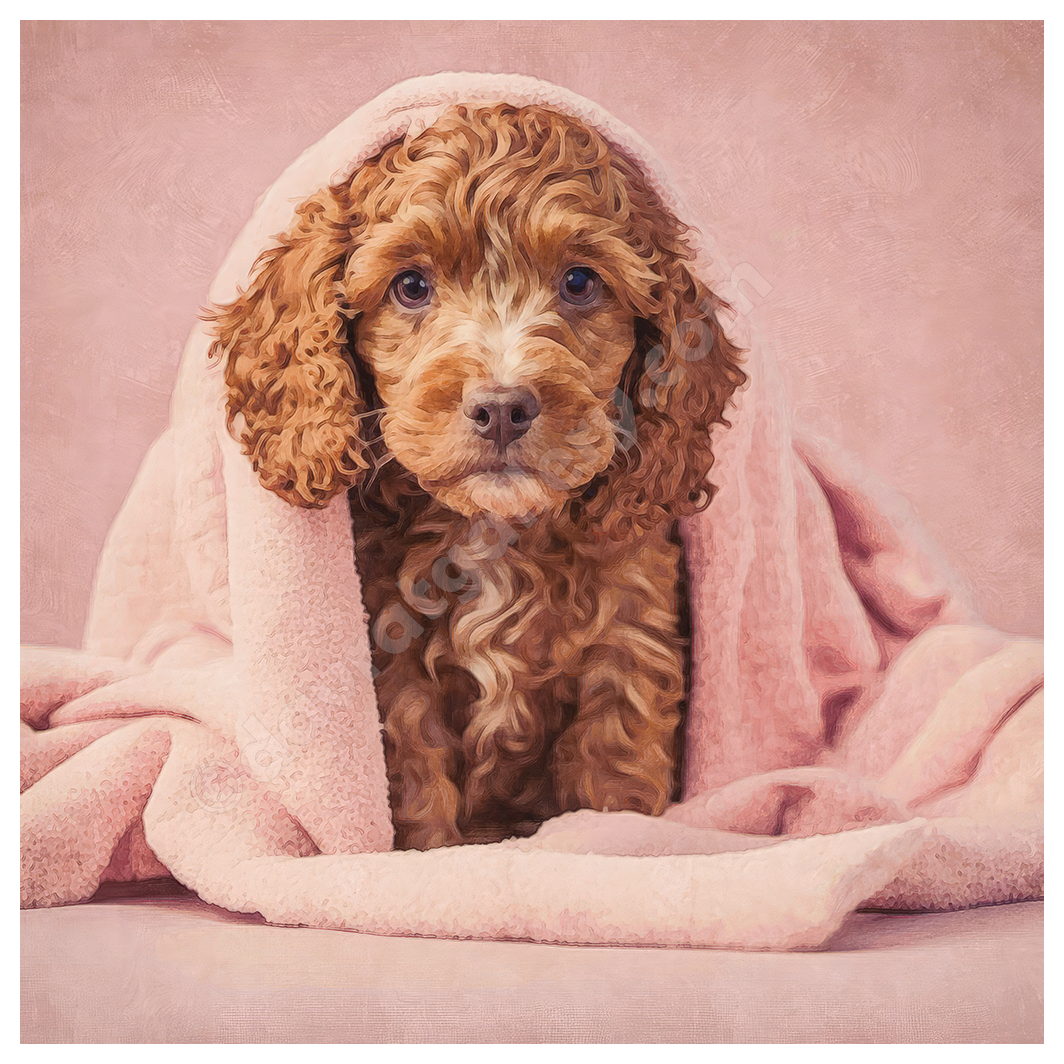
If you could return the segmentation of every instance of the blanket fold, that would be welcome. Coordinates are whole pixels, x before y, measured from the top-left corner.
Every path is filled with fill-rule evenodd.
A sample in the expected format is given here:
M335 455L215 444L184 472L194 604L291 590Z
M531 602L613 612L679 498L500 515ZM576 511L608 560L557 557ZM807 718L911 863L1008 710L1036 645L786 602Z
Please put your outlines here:
M394 934L761 949L820 949L857 907L944 909L1038 897L1042 892L1041 643L987 629L902 504L849 468L830 446L791 427L777 370L749 322L736 314L727 327L747 352L749 381L717 439L713 505L683 525L692 615L692 672L685 740L683 800L659 818L581 811L548 823L531 839L418 853L393 851L385 769L370 663L370 642L345 498L318 510L296 509L262 488L225 424L221 368L210 360L208 328L198 322L185 348L167 429L148 454L101 555L83 651L26 647L22 678L23 905L46 906L87 899L108 878L140 879L167 871L211 902L278 923ZM644 141L595 105L555 86L518 75L447 74L404 82L362 108L296 161L262 199L211 287L212 302L231 300L304 198L350 172L388 142L421 131L453 102L541 103L587 120L641 168L679 217L698 224ZM703 235L697 270L727 299L728 273Z

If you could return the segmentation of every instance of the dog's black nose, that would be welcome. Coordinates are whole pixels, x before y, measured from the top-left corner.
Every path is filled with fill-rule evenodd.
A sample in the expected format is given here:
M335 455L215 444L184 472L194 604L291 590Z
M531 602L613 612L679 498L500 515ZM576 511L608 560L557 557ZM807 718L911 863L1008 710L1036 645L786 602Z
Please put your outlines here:
M500 450L504 450L507 446L526 434L540 410L540 404L531 390L522 387L504 388L483 388L473 393L464 404L463 413L473 422L473 430L482 437L493 441Z

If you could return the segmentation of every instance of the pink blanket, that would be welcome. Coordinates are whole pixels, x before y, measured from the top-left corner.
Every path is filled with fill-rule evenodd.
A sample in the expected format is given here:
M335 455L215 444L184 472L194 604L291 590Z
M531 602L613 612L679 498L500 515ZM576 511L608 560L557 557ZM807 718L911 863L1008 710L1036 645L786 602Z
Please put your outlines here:
M392 852L384 761L370 669L369 640L344 498L319 511L296 510L262 488L223 424L221 368L208 362L209 334L199 323L187 343L167 430L150 452L104 547L83 651L25 648L22 692L22 905L49 906L87 899L103 881L172 874L208 901L274 922L390 934L768 949L820 948L855 907L944 909L1038 897L1042 890L1042 649L1036 640L1004 635L981 625L902 508L846 470L828 446L798 437L789 424L776 371L744 319L738 316L728 328L746 349L751 380L718 444L714 504L684 526L694 630L683 800L660 818L587 812L560 816L529 839L424 852ZM679 216L698 224L640 138L594 105L556 86L519 76L450 74L404 82L364 107L296 161L264 197L222 267L209 298L223 303L247 282L256 257L287 226L295 204L396 139L427 126L452 102L545 103L588 120L641 165ZM704 247L699 271L727 299L730 278Z

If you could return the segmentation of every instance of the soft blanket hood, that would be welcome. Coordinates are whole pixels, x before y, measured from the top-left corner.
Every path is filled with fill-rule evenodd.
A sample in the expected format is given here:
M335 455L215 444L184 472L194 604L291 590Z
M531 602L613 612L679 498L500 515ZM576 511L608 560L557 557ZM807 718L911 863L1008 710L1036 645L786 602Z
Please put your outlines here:
M274 922L379 933L597 944L647 944L790 950L822 947L854 908L945 909L1039 897L1042 890L1042 645L983 627L902 508L863 482L825 445L794 433L774 367L741 315L727 327L745 349L750 380L717 441L714 504L683 527L694 621L682 802L655 820L631 814L572 813L547 824L531 839L426 852L393 852L383 754L370 667L369 639L344 498L319 511L295 509L263 489L225 426L221 369L208 358L211 335L197 323L185 349L167 430L149 453L102 553L83 651L25 648L22 686L23 906L46 906L85 900L106 879L142 879L168 872L209 901ZM706 234L640 138L594 105L556 86L518 76L450 74L404 82L364 107L296 161L263 198L219 272L209 299L221 304L246 285L258 255L287 227L295 205L400 137L420 131L453 102L541 103L580 116L641 166L679 216ZM705 245L698 269L728 299L730 278Z

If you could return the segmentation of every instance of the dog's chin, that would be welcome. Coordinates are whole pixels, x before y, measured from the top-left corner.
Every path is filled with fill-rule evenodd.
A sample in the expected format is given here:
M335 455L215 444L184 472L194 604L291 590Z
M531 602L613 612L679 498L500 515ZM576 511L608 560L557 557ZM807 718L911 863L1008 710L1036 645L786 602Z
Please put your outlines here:
M523 470L508 469L504 471L480 471L472 473L449 485L433 485L431 492L441 504L467 517L486 515L508 520L525 521L558 508L566 502L568 497L565 493L550 490L538 476Z

